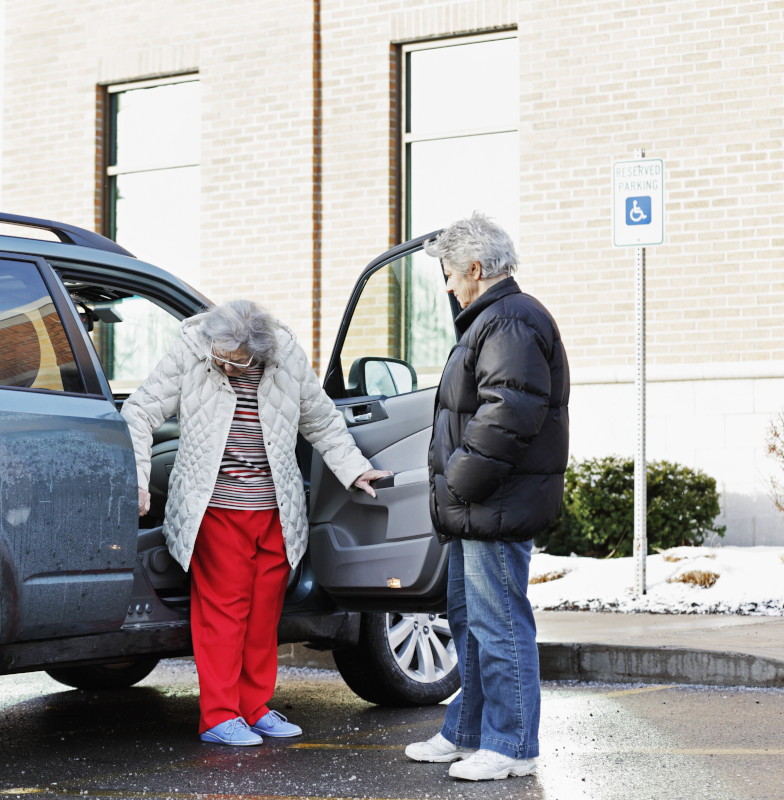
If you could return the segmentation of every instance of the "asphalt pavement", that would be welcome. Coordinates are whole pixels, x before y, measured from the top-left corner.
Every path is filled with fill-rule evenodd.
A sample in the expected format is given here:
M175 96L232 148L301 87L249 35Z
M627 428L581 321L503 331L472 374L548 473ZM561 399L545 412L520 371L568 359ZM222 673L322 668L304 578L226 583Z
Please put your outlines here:
M542 684L541 749L535 776L477 783L450 779L447 764L413 763L403 755L406 744L431 737L443 723L444 705L401 709L376 706L357 698L334 670L280 669L273 706L305 729L302 737L275 740L267 737L261 747L233 748L203 743L198 739L198 681L193 659L166 659L137 687L109 692L71 690L40 672L0 676L0 800L315 800L685 800L781 800L784 795L784 749L781 742L784 690L774 689L549 681Z
M542 680L576 680L618 683L653 683L784 688L784 617L688 614L672 615L570 611L556 612L536 612ZM281 665L335 668L330 655L291 645L280 647Z

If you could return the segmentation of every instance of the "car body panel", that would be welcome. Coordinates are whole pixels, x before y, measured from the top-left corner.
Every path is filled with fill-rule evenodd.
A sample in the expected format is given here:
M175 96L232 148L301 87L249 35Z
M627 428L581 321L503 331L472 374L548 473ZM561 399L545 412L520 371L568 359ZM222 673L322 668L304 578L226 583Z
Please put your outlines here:
M117 629L125 617L132 586L132 576L136 555L136 520L135 465L126 426L108 400L63 396L55 405L45 393L8 393L0 419L0 472L3 476L0 492L0 534L14 563L18 604L11 626L17 639L32 639Z
M110 400L102 394L74 310L48 266L38 258L0 254L1 274L19 274L20 267L39 277L48 291L47 316L59 317L74 355L86 392L56 391L39 388L4 387L0 412L0 560L4 561L0 575L0 643L117 629L124 618L131 592L136 551L136 500L132 493L135 468L127 427ZM11 308L12 317L1 313L6 330L24 332L17 320L24 318L28 327L35 327L27 314L20 315ZM41 354L39 371L48 357L54 367L55 354ZM15 339L16 346L22 349L24 339ZM4 298L13 305L13 296Z

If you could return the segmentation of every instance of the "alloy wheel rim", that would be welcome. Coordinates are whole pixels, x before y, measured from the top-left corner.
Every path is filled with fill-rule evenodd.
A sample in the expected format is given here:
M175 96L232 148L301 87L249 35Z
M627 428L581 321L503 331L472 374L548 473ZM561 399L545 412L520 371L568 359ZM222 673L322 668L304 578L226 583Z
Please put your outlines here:
M386 613L386 632L391 651L399 667L408 678L421 683L434 683L446 677L457 665L457 656L452 635L445 615L432 613Z

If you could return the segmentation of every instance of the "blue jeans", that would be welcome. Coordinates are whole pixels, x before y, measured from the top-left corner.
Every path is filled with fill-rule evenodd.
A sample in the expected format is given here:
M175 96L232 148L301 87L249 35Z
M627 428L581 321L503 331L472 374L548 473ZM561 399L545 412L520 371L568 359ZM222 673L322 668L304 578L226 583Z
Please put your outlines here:
M527 596L527 590L532 541L520 542L457 540L451 543L448 585L448 617L457 653L463 690L449 703L441 733L447 740L459 746L485 749L516 758L533 758L539 755L538 734L540 710L539 664L534 617Z

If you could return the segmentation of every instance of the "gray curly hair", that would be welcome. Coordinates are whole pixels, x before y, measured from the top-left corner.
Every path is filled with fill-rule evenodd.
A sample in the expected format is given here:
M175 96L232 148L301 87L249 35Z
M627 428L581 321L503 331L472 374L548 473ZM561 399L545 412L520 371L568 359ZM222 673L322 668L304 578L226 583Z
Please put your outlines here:
M500 225L479 211L475 211L470 218L457 220L442 231L433 239L427 240L424 244L424 249L427 254L447 262L458 272L467 274L472 263L479 262L482 268L482 278L487 279L513 274L517 269L518 257L511 237Z
M208 309L201 314L201 331L208 341L212 341L222 349L231 352L239 350L263 364L268 364L273 359L276 347L275 320L271 314L254 302L246 299L236 299Z

